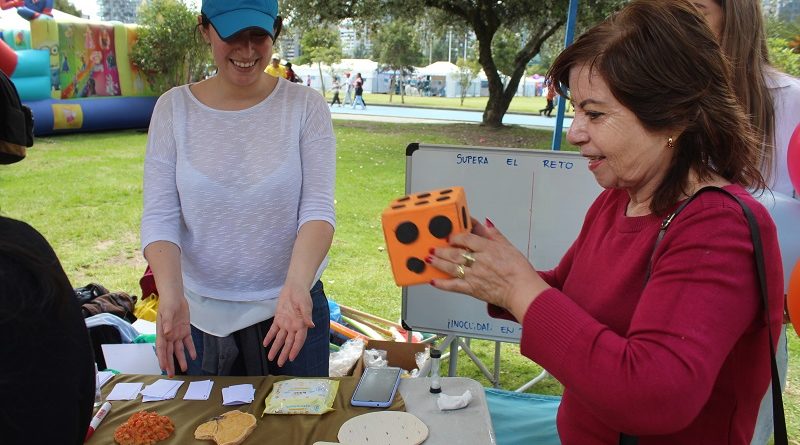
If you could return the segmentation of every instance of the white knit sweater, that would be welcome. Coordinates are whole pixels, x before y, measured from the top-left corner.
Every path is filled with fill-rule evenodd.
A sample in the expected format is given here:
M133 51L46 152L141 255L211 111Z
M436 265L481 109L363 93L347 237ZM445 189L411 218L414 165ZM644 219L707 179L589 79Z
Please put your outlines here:
M212 109L198 101L186 85L172 89L158 100L150 125L144 172L144 208L141 230L142 249L154 241L165 240L180 246L184 286L189 294L232 302L261 302L278 297L285 279L297 231L306 221L319 220L334 224L335 142L329 110L323 97L312 89L280 79L277 86L265 100L250 108L237 111L223 111ZM321 275L327 260L320 266L317 276Z

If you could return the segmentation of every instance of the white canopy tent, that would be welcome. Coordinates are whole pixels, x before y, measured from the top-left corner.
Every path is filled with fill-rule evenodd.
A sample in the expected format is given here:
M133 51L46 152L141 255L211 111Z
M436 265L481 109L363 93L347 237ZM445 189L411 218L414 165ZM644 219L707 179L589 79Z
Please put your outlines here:
M425 67L418 68L415 74L418 76L430 77L430 82L429 87L432 95L451 97L457 97L459 90L458 81L459 83L459 68L455 64L444 61L437 61Z
M356 73L360 73L366 82L363 87L365 92L369 92L373 91L373 84L377 77L378 63L368 59L342 59L340 62L333 65L333 73L338 77L343 86L346 78L345 74L350 73L350 81L355 78ZM311 87L317 89L321 89L320 73L318 65L315 63L302 65L293 65L292 67L298 77L300 77L305 85L308 76L311 76ZM329 90L332 84L331 67L326 64L322 64L322 76L326 90Z

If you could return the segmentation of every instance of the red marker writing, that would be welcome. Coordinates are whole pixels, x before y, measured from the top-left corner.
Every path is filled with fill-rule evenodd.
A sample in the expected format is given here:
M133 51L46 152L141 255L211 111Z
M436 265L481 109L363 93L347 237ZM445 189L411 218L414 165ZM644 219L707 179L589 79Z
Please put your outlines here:
M86 436L84 442L88 441L95 431L96 429L109 412L111 408L111 402L105 402L100 408L90 422Z

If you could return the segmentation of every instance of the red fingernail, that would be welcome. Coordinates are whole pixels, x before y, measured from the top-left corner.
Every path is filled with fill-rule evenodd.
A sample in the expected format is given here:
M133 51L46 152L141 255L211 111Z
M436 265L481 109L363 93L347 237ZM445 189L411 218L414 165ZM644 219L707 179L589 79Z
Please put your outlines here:
M429 256L425 258L425 262L430 264L431 262L432 264L432 258L433 257Z
M494 228L495 226L493 222L488 218L485 218L485 224L490 228Z
M435 249L434 248L430 248L429 250L429 254L434 255L435 251Z
M430 283L433 287L435 284L435 280L431 280Z

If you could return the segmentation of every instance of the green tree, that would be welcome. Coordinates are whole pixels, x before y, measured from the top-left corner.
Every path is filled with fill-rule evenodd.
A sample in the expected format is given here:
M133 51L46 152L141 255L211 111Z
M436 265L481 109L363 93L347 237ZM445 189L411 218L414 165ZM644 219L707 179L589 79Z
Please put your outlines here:
M82 11L78 9L68 0L55 0L54 4L54 8L62 12L78 17L82 17Z
M800 77L800 54L793 51L789 45L790 41L778 38L768 38L767 43L770 62L775 68L788 74L796 77Z
M477 60L469 59L459 58L456 64L459 68L458 77L458 82L461 89L460 100L461 98L460 105L463 106L464 100L467 94L468 89L472 82L479 74L481 67Z
M300 44L302 51L302 55L297 59L297 63L303 64L308 63L316 63L318 66L323 97L325 94L325 87L323 78L322 67L323 63L329 66L333 76L333 64L340 62L342 55L342 51L340 38L338 30L331 26L310 27L302 36Z
M513 75L515 67L515 58L519 50L522 46L522 36L507 29L502 29L496 33L492 42L492 52L498 72L508 77Z
M413 27L407 22L396 20L380 28L373 42L373 53L378 62L396 74L399 72L399 77L401 97L401 103L404 103L404 80L407 74L413 71L414 65L419 63L421 55L417 40L415 39ZM390 103L394 90L394 85L390 85Z
M528 63L540 50L543 44L566 23L568 0L472 0L372 0L332 2L328 0L284 0L283 9L293 22L301 22L311 26L321 21L334 22L346 18L351 18L373 23L384 23L393 19L418 17L423 11L435 10L448 17L451 22L466 25L473 31L478 42L478 59L488 80L489 88L489 98L483 114L483 125L499 127L518 86ZM492 47L494 36L503 29L525 36L513 59L513 68L506 83L502 81ZM586 0L581 2L580 20L592 24L619 7L625 0Z
M143 3L139 10L138 17L140 25L138 29L138 39L132 51L132 61L146 73L153 83L154 88L159 92L163 92L172 87L201 79L205 74L208 66L211 62L210 51L196 30L198 13L189 9L184 3L178 0L153 0Z

